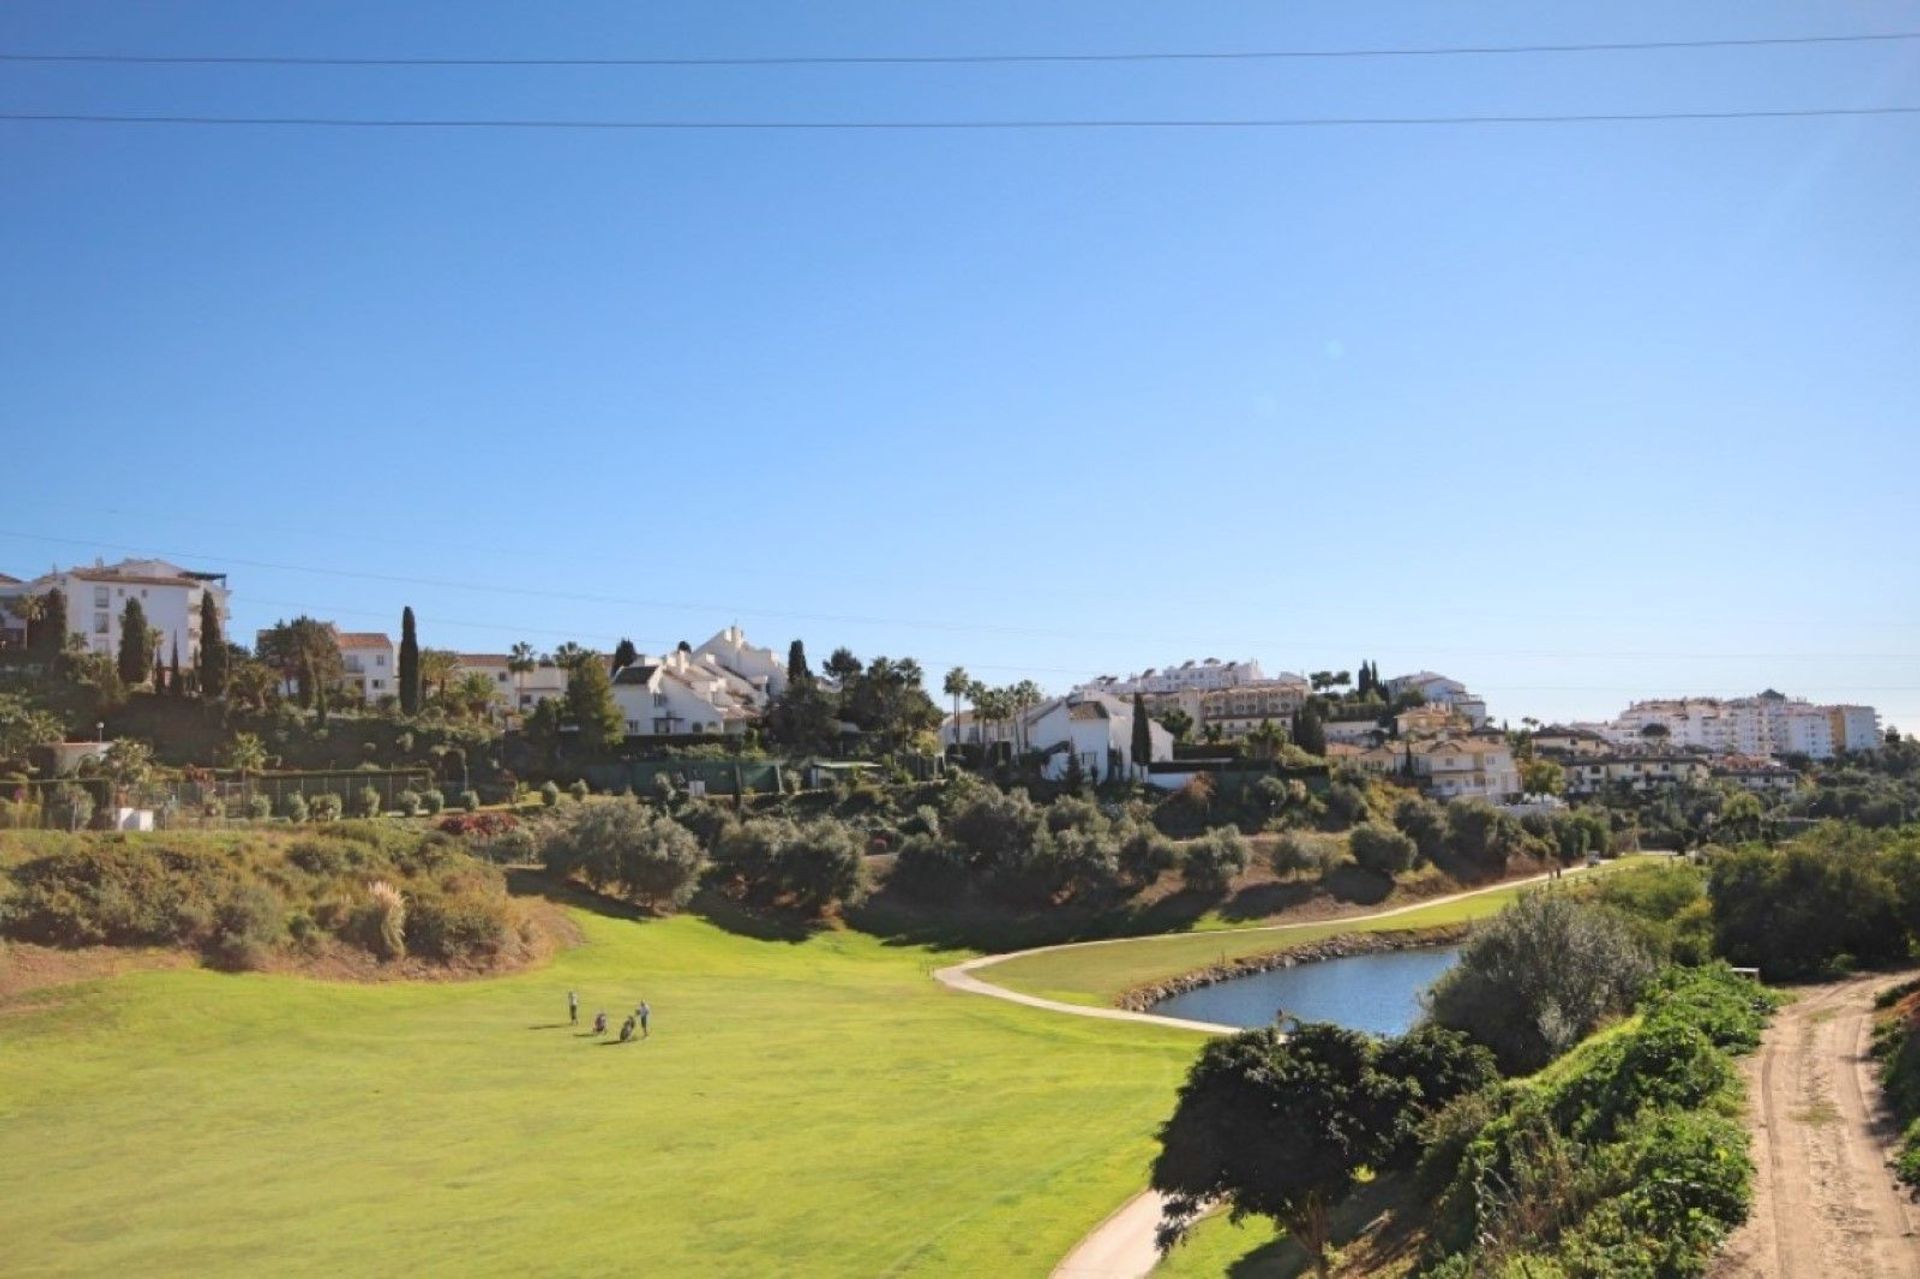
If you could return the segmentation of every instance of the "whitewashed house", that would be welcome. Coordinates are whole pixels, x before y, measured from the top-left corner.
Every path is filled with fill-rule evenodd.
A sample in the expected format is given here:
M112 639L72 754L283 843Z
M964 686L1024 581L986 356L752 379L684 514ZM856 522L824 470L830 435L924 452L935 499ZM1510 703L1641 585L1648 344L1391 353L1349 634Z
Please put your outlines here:
M1136 767L1173 758L1173 735L1149 718L1148 727L1151 749L1149 759L1137 760L1132 756L1133 711L1129 702L1102 693L1081 691L1047 701L1029 711L1021 731L1030 748L1044 753L1043 774L1056 781L1067 777L1072 759L1078 757L1082 774L1091 781L1121 780L1133 775Z
M335 631L336 643L341 656L343 671L342 683L349 691L358 693L362 700L370 704L385 696L398 694L397 669L397 647L390 637L383 633Z
M621 710L628 736L664 736L741 733L760 717L764 703L754 701L752 684L718 666L717 661L697 660L684 649L660 658L643 658L613 674L613 698Z
M717 633L693 651L695 659L712 658L714 663L759 689L762 701L782 695L787 685L786 657L770 649L751 645L738 625L732 625Z

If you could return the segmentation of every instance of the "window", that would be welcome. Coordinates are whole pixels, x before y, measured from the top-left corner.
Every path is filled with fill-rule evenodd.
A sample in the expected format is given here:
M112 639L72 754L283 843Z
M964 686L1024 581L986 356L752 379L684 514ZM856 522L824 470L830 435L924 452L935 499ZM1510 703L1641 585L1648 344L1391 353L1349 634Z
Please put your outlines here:
M97 585L94 589L94 607L99 608L105 608L109 607L110 600L108 587Z
M94 634L99 635L106 635L109 630L109 613L97 612L94 616Z
M385 687L383 680L377 679L372 679L370 683L371 688L375 690L379 690Z
M376 667L384 667L386 662L386 658L385 654L376 654L374 659Z
M668 702L668 696L663 692L655 692L652 696L652 704L657 707L667 706Z
M639 735L639 722L635 720L626 720L626 731L628 735L633 736Z

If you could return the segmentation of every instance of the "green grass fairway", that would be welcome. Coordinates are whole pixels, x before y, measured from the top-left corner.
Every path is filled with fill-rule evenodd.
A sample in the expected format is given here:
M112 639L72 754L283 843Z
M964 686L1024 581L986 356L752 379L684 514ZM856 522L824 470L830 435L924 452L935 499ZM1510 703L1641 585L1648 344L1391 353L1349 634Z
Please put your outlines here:
M9 1276L306 1274L1045 1275L1074 1242L1143 1183L1153 1139L1200 1037L1156 1028L1070 1017L941 989L927 975L935 957L846 932L793 943L748 939L692 917L647 924L581 915L588 942L539 972L479 983L362 986L192 970L144 973L32 995L0 1009L0 1270ZM564 1026L567 988L617 1021L643 995L656 1009L652 1041L606 1048Z
M1498 912L1523 889L1510 887L1369 921L1338 920L1273 928L1166 935L1081 945L1015 959L975 970L975 977L1013 990L1063 1002L1108 1006L1129 989L1244 956L1282 949L1345 933L1380 930L1431 928L1485 917ZM1625 856L1589 873L1605 873L1641 859ZM1576 876L1559 882L1572 886L1582 877Z

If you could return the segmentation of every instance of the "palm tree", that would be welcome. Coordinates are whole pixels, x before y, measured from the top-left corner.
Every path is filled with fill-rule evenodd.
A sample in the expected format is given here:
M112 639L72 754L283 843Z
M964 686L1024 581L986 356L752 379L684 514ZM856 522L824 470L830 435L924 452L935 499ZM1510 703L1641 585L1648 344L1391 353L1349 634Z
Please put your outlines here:
M458 656L450 650L431 648L421 650L419 662L420 676L423 689L431 689L435 694L444 692L458 669Z
M557 665L563 669L571 670L590 655L590 651L573 641L567 641L556 647L553 653L553 659Z
M1046 700L1046 693L1032 680L1023 680L1013 686L1010 692L1015 721L1016 748L1023 751L1030 748L1030 740L1020 743L1025 734L1025 721L1026 713Z
M236 734L227 751L229 765L240 773L246 798L250 803L252 796L251 774L265 767L267 760L267 753L263 742L257 735L243 732Z
M953 699L954 709L954 740L957 745L960 739L961 728L959 719L961 699L973 685L973 681L963 667L956 665L947 672L943 684L943 691Z
M522 641L514 644L509 654L508 667L514 678L515 695L514 699L515 709L519 707L523 690L522 676L534 670L537 664L537 656L534 647L529 643Z
M453 699L463 711L475 718L485 718L495 699L495 682L482 672L473 671L464 675L451 690Z

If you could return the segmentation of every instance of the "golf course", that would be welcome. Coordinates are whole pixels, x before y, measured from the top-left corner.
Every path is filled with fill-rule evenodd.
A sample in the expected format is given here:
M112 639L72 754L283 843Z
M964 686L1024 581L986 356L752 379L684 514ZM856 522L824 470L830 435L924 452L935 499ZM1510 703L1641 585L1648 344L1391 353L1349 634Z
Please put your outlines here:
M935 957L853 932L827 932L796 943L739 935L695 916L639 921L575 910L585 941L532 973L472 982L353 984L183 968L40 989L0 1006L0 1228L7 1275L484 1273L915 1274L1044 1275L1081 1235L1142 1184L1152 1141L1199 1039L1177 1031L1069 1017L947 991L928 978ZM581 1033L600 1007L617 1023L643 997L653 1005L652 1038L622 1047ZM566 1025L567 990L582 993L582 1027Z

